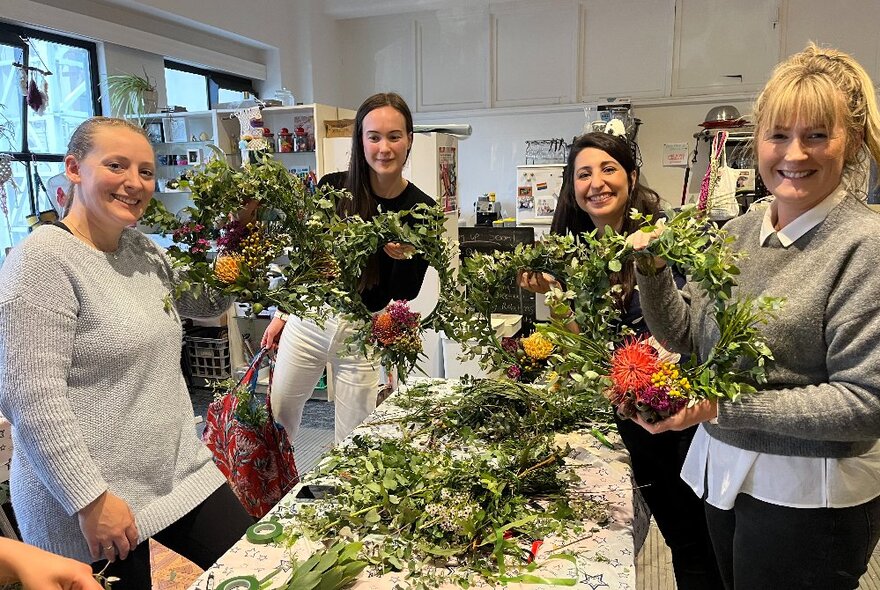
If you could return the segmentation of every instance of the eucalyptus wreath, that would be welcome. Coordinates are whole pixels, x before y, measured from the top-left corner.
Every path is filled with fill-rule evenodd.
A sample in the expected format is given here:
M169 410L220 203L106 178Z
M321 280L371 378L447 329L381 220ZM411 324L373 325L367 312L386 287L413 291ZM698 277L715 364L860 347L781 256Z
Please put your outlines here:
M162 234L171 235L175 243L167 251L180 268L183 279L176 286L175 297L189 291L198 296L205 288L230 296L241 302L250 303L255 314L268 305L277 305L296 315L309 315L319 306L330 283L339 270L333 259L326 230L335 217L333 191L326 189L312 195L299 177L290 173L282 164L266 156L241 168L232 168L219 153L203 167L190 171L179 184L192 192L192 204L176 215L170 213L160 199L153 199L145 214L142 222Z
M427 329L448 330L456 318L451 302L457 290L452 262L456 249L444 236L445 215L440 207L419 204L412 209L395 212L381 212L368 221L356 216L336 220L329 228L331 255L338 264L339 273L327 294L327 304L355 324L354 333L348 342L349 346L370 358L377 358L385 368L396 368L400 379L404 379L421 355L421 334ZM439 273L440 296L434 309L426 316L415 321L414 329L406 338L384 343L371 337L374 321L378 314L371 313L362 300L359 290L361 278L371 257L390 241L414 246L416 254Z
M514 252L475 256L466 263L461 278L469 293L460 314L466 327L458 336L476 341L469 349L485 366L517 379L522 373L510 371L511 364L520 360L505 343L498 340L488 322L500 286L527 270L549 272L563 285L548 292L548 303L554 316L549 324L538 324L537 331L546 341L546 359L542 365L543 379L549 386L589 392L604 396L612 385L611 374L612 353L632 332L620 323L620 310L617 302L620 286L612 285L608 275L621 271L626 262L633 259L643 272L651 272L652 266L644 263L651 256L660 256L683 271L714 301L714 318L719 327L720 337L703 363L693 358L681 365L682 378L688 378L688 399L738 399L741 394L756 392L755 385L765 381L765 362L773 357L759 329L783 302L777 298L732 297L738 271L734 263L739 256L729 247L731 239L715 225L707 222L693 206L669 216L664 232L645 251L635 252L622 235L607 227L600 238L595 231L578 236L549 236L545 241L532 245L520 245ZM657 227L654 220L633 210L632 215L649 232Z

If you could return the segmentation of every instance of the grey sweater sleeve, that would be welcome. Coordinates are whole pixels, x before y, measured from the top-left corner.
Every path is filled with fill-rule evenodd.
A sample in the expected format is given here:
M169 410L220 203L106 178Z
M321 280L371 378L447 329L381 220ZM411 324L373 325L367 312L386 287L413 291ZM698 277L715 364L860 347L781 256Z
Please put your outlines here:
M692 335L690 297L691 284L687 283L683 290L679 290L674 280L671 270L668 266L655 276L643 275L636 270L636 277L639 290L639 296L644 319L652 335L668 350L685 355L690 354L696 350Z
M191 318L210 318L215 317L226 311L232 303L233 299L213 290L204 290L196 297L192 291L188 291L175 299L175 305L180 316ZM137 239L143 240L146 247L152 250L152 254L157 258L166 275L170 290L173 292L172 285L178 284L185 279L181 268L176 266L166 252L146 236L140 235Z
M0 389L0 410L12 423L15 433L16 452L26 454L29 462L37 467L36 472L41 481L69 515L73 515L109 488L93 459L81 431L80 422L73 413L67 398L67 381L76 326L76 317L67 310L51 309L20 296L0 301L0 379L4 385Z

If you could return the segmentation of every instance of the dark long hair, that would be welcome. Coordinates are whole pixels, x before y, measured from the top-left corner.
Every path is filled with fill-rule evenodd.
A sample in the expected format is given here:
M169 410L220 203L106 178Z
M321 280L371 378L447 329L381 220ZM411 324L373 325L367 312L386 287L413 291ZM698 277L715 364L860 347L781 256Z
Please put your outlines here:
M572 144L563 173L563 180L559 198L551 226L551 233L577 235L595 230L596 226L591 218L576 202L574 187L575 161L578 155L583 149L592 148L604 151L621 165L626 173L628 181L628 196L623 215L623 224L620 232L627 235L638 229L638 224L630 218L629 211L634 208L644 214L652 214L655 218L660 212L660 197L656 192L641 184L640 171L635 159L633 147L624 139L601 132L591 132L579 136ZM612 283L621 285L623 289L617 302L624 311L630 302L635 285L635 275L632 261L627 261L620 273L611 274ZM635 175L635 182L631 181Z
M353 199L341 199L337 204L337 213L343 218L357 214L364 220L372 219L378 212L378 204L373 194L370 178L371 169L365 155L363 136L363 121L370 112L378 108L389 106L398 111L404 118L407 134L411 141L413 130L413 119L410 109L402 97L394 92L375 94L367 98L357 110L352 139L351 155L345 188L352 194ZM379 283L379 258L377 253L370 257L363 272L358 285L358 291L361 292L374 286Z
M404 118L406 127L406 132L410 138L413 132L413 118L409 107L401 96L392 92L374 94L367 98L358 108L355 119L355 125L353 133L351 155L347 177L346 188L354 198L350 200L341 200L337 206L337 212L342 216L358 215L365 220L371 219L377 213L377 203L372 193L370 178L371 169L366 159L363 140L363 121L370 112L378 108L389 106L400 112Z

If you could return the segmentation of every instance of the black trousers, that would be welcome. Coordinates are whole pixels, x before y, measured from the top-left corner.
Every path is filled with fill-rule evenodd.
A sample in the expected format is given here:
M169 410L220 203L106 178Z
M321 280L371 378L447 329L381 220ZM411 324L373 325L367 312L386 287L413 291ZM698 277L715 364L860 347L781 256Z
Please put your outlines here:
M224 484L194 509L177 521L153 536L155 540L190 560L203 569L207 569L244 535L247 528L256 521L245 510L228 484ZM112 562L103 575L118 577L120 581L113 583L114 590L151 590L151 581L149 543L144 539L125 560ZM92 564L93 572L100 572L106 564L106 559Z
M672 555L674 573L679 590L721 590L723 586L710 539L702 501L680 477L681 469L697 427L678 432L669 431L655 436L630 420L620 420L616 418L619 432L631 456L634 479L642 494Z
M880 536L880 497L859 506L838 509L830 508L805 509L780 506L761 501L746 494L738 494L732 510L721 510L706 503L705 508L709 527L726 590L820 589L825 590L856 589Z

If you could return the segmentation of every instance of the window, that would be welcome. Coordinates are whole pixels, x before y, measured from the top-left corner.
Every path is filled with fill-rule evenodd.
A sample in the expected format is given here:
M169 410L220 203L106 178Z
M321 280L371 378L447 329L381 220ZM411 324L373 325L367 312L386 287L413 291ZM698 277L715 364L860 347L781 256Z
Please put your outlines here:
M55 186L49 179L63 171L63 160L70 135L82 121L101 112L98 97L97 57L95 44L0 22L0 124L5 130L0 136L0 152L11 156L12 180L3 184L6 200L0 206L0 257L6 249L21 240L29 231L28 217L57 208L49 193ZM15 63L36 69L26 73L23 81L27 89L34 82L32 90L44 90L48 98L45 109L40 114L27 105L27 96L22 93L21 69ZM53 73L47 76L41 74L45 69Z
M181 106L186 107L188 111L200 111L216 108L218 104L243 100L247 94L254 95L252 80L215 72L166 60L165 65L165 73L167 100L168 106Z

